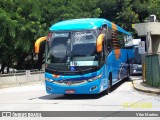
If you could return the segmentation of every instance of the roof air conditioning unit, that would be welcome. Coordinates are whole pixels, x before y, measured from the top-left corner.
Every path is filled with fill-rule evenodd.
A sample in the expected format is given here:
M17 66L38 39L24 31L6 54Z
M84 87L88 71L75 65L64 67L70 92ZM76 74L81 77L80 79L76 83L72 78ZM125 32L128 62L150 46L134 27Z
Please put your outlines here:
M156 15L150 15L150 22L156 22Z

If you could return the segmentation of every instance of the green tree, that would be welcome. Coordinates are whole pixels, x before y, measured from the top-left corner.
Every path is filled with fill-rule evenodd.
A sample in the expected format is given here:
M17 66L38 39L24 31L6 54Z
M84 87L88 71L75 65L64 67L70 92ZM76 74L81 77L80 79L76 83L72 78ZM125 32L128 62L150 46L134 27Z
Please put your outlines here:
M160 4L160 0L150 0L150 4L148 8L149 8L149 12L150 14L154 14L158 17L156 18L160 20L160 6L159 8Z
M14 55L15 57L14 52L14 47L16 40L15 42L16 33L15 33L17 22L16 20L12 19L12 15L8 12L11 6L13 5L11 1L0 1L0 27L1 25L0 30L0 59L1 67L1 71L4 72L4 69L6 66L10 66L13 61L15 60Z
M39 8L38 0L30 0L26 1L16 0L15 1L11 0L2 0L4 1L0 1L0 23L1 27L0 38L0 44L1 44L0 48L1 50L0 61L2 65L1 71L3 72L5 66L10 67L8 66L13 66L13 63L17 62L18 64L19 69L24 69L22 68L25 64L25 59L28 55L29 53L33 51L34 38L38 38L36 37L44 34L42 27L46 25L40 23L41 14L36 11L40 11Z
M131 2L131 6L133 10L138 16L139 23L140 22L144 22L145 19L150 15L150 11L149 11L148 7L150 4L150 0L133 0L135 1L132 0Z
M57 0L59 1L51 0L41 0L41 5L42 3L41 10L43 11L42 15L44 19L44 21L47 25L47 27L49 27L54 23L64 20L71 19L82 18L99 17L99 16L101 12L100 8L97 7L97 0L82 0L84 1L78 0Z
M16 47L17 49L16 54L20 55L19 56L17 62L17 68L20 69L29 69L27 64L26 63L26 58L29 54L30 55L33 57L33 48L35 39L41 36L44 36L46 33L45 29L43 29L46 25L45 23L41 23L42 18L41 15L42 14L41 7L41 2L40 4L39 0L28 0L26 1L16 0L15 4L17 5L17 8L15 12L16 14L15 19L18 20L18 24L16 32L17 34L17 38L16 36L17 42ZM33 67L34 69L34 66Z
M149 16L149 12L148 8L149 2L151 0L99 0L98 4L100 7L102 11L102 14L100 16L109 20L115 23L128 31L133 32L135 32L134 31L131 26L134 23L144 22L142 21L146 19L145 18Z
M6 65L8 68L14 66L14 63L17 63L17 69L35 68L36 67L40 69L43 62L44 55L41 53L44 53L44 46L43 46L39 55L39 59L35 65L34 60L33 62L34 52L33 54L34 43L36 39L42 36L46 36L49 28L52 24L56 23L56 22L68 19L72 19L86 17L97 17L99 16L101 12L100 8L97 7L97 0L87 0L83 1L75 0L61 0L57 1L53 0L23 0L25 1L19 0L0 0L0 23L1 27L0 38L0 50L2 51L0 54L0 63L2 66L1 72L4 68ZM32 56L30 57L32 58L27 60L28 56ZM29 66L29 64L34 64L34 66Z

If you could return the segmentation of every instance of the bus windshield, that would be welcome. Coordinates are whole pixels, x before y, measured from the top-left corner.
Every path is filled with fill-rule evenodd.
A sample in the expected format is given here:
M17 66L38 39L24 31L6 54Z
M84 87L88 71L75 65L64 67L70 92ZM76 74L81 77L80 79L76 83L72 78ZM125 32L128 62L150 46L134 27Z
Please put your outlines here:
M47 66L52 68L53 70L62 71L75 71L84 70L90 68L99 66L98 65L98 58L96 50L96 40L98 36L99 35L98 30L86 30L84 31L60 32L56 32L50 33L50 34L47 41L46 52L46 62ZM74 69L70 69L73 68L74 65Z

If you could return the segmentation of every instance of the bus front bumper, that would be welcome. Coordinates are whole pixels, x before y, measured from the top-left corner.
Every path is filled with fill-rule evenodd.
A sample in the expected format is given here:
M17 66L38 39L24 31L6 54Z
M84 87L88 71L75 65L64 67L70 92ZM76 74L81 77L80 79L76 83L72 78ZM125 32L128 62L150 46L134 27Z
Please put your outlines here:
M60 85L47 81L45 81L46 87L46 89L47 93L52 94L97 94L104 90L103 85L101 85L101 80L99 79L91 82L88 82L84 84L78 85Z

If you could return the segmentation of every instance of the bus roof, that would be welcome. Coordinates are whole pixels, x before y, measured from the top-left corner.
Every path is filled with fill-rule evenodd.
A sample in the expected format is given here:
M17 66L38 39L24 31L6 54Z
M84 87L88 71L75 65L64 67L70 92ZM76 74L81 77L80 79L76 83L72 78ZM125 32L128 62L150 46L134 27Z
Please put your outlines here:
M123 33L127 35L131 35L130 33L126 31L122 28L107 20L102 18L84 18L82 19L75 19L63 21L57 23L51 26L49 30L52 31L57 31L72 30L90 30L100 28L101 26L106 24L107 26L108 24L108 27L115 29L115 26L118 31Z

